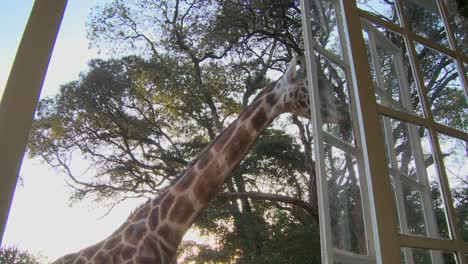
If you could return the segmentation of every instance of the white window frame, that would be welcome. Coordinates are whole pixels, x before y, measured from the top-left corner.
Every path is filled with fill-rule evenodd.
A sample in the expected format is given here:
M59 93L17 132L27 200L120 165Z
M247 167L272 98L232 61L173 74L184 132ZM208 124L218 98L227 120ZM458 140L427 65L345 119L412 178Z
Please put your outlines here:
M365 168L364 159L360 149L362 148L358 122L356 109L352 103L350 103L350 108L352 120L352 127L355 139L355 146L343 141L335 136L328 133L322 130L322 122L320 114L320 99L318 95L318 72L319 70L317 66L315 52L336 64L344 70L348 84L349 100L351 102L355 101L355 97L351 80L351 75L345 42L341 41L341 46L343 59L329 51L314 41L312 37L310 24L306 22L311 20L310 13L304 10L311 10L311 2L302 0L301 4L303 12L303 23L304 35L306 46L305 51L307 59L307 74L309 81L309 91L311 103L312 121L316 166L319 203L319 213L322 254L322 263L348 263L352 264L367 263L375 263L375 252L373 238L373 230L370 226L370 206L367 191L367 183L365 175ZM356 158L358 170L360 187L363 218L365 229L365 237L367 249L367 255L363 255L334 248L331 236L330 215L330 204L328 198L328 193L327 178L325 170L325 163L324 142ZM335 7L338 30L340 39L344 38L343 24L341 20L341 11L339 8L339 3L335 1L330 1ZM319 1L313 0L319 13L319 18L321 22L325 21L322 7Z
M467 98L468 92L467 78L463 70L468 61L468 57L457 48L443 0L435 0L429 7L426 2L411 0L420 6L440 13L445 25L450 47L444 47L410 31L409 23L404 14L403 0L394 1L402 25L397 25L357 8L356 0L325 0L335 5L344 60L340 66L344 67L351 87L352 106L353 126L356 137L356 149L339 146L342 142L322 131L320 116L316 114L312 121L316 164L322 250L322 262L327 264L339 261L346 263L402 263L400 253L402 248L407 264L414 263L412 248L420 248L429 249L433 263L444 263L440 250L455 253L458 263L467 264L468 242L463 241L456 217L437 133L442 133L468 142L468 134L458 130L445 126L434 121L425 87L420 65L416 58L415 41L423 44L453 58L457 66L459 75ZM364 179L367 189L361 191L364 209L366 225L366 234L374 239L369 244L369 256L361 256L333 249L331 235L329 207L323 150L324 141L362 160L365 174L361 174L360 178ZM416 126L424 127L428 131L447 216L451 239L441 239L432 206L430 187L421 146L421 140ZM387 96L384 90L374 90L366 48L362 34L363 29L369 34L371 52L377 77L377 86L382 88L376 51L376 43L383 46L393 54L400 87L400 95L399 102ZM391 128L388 119L383 116L406 122L410 144L416 166L417 179L410 178L398 171L395 152L389 151L389 165L385 156L385 140L392 147ZM315 52L335 61L335 57L314 42L309 24L311 1L302 0L304 38L310 86L312 113L320 113L318 93L317 69ZM401 184L409 184L415 187L421 195L426 232L426 236L415 236L406 234L408 229L401 189ZM386 39L371 23L391 30L401 35L408 47L408 55L423 109L424 118L415 114L410 101L409 86L403 70L403 56L398 48ZM390 174L395 182L396 204L391 188ZM323 7L319 7L320 22L324 20ZM376 102L375 91L382 99L381 105ZM321 1L313 1L316 6Z

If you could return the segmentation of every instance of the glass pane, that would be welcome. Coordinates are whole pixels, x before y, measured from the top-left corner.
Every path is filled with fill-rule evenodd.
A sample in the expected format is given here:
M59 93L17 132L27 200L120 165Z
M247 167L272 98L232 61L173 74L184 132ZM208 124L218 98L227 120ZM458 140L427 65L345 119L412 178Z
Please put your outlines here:
M418 58L420 62L425 85L427 90L429 100L434 118L437 122L468 133L468 107L461 80L457 70L456 64L452 58L416 42L415 46Z
M439 44L447 47L449 46L447 38L446 32L443 21L439 13L437 4L435 0L405 0L404 5L405 13L409 21L411 30L417 34Z
M439 134L439 141L443 158L444 165L450 186L453 203L457 216L460 229L464 240L468 242L468 142L463 140L448 136L443 134Z
M402 121L385 117L383 117L384 121L384 129L390 130L384 135L388 136L392 136L392 138L386 138L387 146L387 151L389 167L394 171L410 177L415 181L418 181L416 170L416 165L410 139L409 137L408 124Z
M389 30L374 25L369 22L363 21L363 36L366 44L368 57L370 64L377 101L380 104L409 113L414 114L423 115L418 92L414 80L405 45L404 39L399 35Z
M445 0L451 27L455 36L457 47L468 57L468 19L459 12L458 6L456 0Z
M446 217L446 212L440 189L440 183L438 175L436 171L427 129L406 122L386 117L382 117L383 131L385 138L387 159L392 180L400 225L400 232L404 234L420 235L437 238L450 238Z
M456 260L456 256L453 252L449 252L436 250L423 249L415 248L401 248L402 252L401 256L402 256L403 263L424 264L454 264L458 263ZM411 257L411 260L407 259Z
M344 250L360 254L367 254L367 248L365 232L365 227L363 218L360 185L360 180L356 158L329 144L324 144L325 156L325 161L328 184L330 211L330 215L333 241L334 247Z
M348 84L344 69L339 66L335 63L318 53L315 53L318 59L319 75L319 92L322 112L321 113L323 122L322 129L326 132L333 135L343 141L354 145L354 135L351 121L350 110L350 96Z
M402 181L402 191L408 228L406 232L402 229L401 232L407 233L415 235L419 235L426 236L426 225L425 225L423 208L420 190L415 186L406 181Z
M340 43L339 31L337 23L337 18L336 7L328 0L310 0L311 6L311 18L319 18L311 20L312 26L312 35L318 44L326 49L340 58L342 58L341 41Z
M357 3L358 8L359 8L379 17L382 19L398 24L399 22L397 11L396 12L395 4L393 0L358 0Z

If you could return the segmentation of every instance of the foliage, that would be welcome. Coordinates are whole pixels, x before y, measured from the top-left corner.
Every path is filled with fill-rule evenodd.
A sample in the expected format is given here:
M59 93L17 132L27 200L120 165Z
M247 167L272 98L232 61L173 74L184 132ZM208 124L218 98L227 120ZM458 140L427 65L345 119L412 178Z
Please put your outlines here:
M23 251L14 246L10 246L12 247L4 247L0 248L0 263L3 264L39 264L38 260L32 255L29 253L25 251Z
M78 201L87 198L116 202L134 196L154 196L171 183L253 98L258 91L282 72L293 53L303 53L299 0L256 0L250 1L220 0L177 0L167 1L145 0L115 0L92 9L88 23L88 36L91 44L119 57L106 60L94 59L77 80L63 85L57 96L40 100L29 143L29 156L43 158L46 162L65 173L70 184L75 190L72 198ZM197 220L196 225L203 233L217 237L215 247L187 240L180 249L179 255L187 264L192 260L209 263L320 263L320 255L316 217L317 208L314 163L310 146L314 142L308 124L296 118L282 118L266 131L224 187L223 193L251 195L234 199L220 196ZM359 173L356 158L336 151L329 145L324 149L332 216L332 229L337 247L359 253L365 253L364 224L361 214ZM462 130L468 127L464 102L457 73L450 58L442 56L421 45L417 53L433 113L440 123ZM349 91L345 71L332 61L319 56L320 94L324 108L321 115L343 113L349 118ZM336 13L331 5L322 12L314 8L311 22L315 41L338 56L343 56L337 36ZM401 158L399 170L411 175L411 150L405 125L401 122L393 127L396 155ZM349 144L355 144L353 128L349 125L324 124L323 130ZM422 208L415 192L406 189L409 220L418 223ZM387 86L397 85L390 55L381 57L382 74ZM433 27L435 17L425 16L416 26L436 38L441 38L441 28ZM416 112L421 112L420 95L416 92L413 72L409 67L405 69L412 90L411 99ZM406 54L405 42L393 33L385 32L385 36ZM282 201L266 198L254 199L253 192L290 198ZM81 169L74 162L78 156L89 168ZM308 208L302 208L291 202L292 198L303 202ZM466 205L459 204L460 216L466 215ZM414 232L424 232L424 226L414 224ZM458 193L466 199L466 187ZM418 8L408 15L418 17ZM441 219L440 212L436 211L437 219ZM442 202L435 195L433 201Z

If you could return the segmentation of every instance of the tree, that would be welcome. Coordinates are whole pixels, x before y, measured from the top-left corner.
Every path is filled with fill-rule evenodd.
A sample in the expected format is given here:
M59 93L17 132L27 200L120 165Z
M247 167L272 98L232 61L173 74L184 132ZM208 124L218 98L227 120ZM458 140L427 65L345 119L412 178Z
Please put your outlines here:
M93 9L90 15L88 33L91 45L125 56L106 60L94 59L77 80L63 85L56 97L40 100L29 146L29 154L33 157L39 156L52 166L65 172L69 183L75 190L72 198L78 201L86 198L115 202L132 197L153 197L170 184L177 176L256 94L267 83L284 71L284 66L293 53L302 53L303 47L299 1L256 0L252 1L217 0L177 0L167 1L145 0L116 0ZM317 223L317 201L314 164L310 147L313 143L309 122L288 116L276 122L260 139L230 180L225 185L224 190L196 222L196 228L219 238L215 250L208 245L187 242L181 248L180 255L187 260L196 259L209 263L224 262L249 263L320 263ZM332 228L335 246L358 253L365 253L366 247L364 235L357 159L328 145L324 150L333 220ZM318 61L322 114L345 122L337 124L325 119L323 130L349 144L354 144L355 137L350 121L348 81L343 67L320 55ZM466 120L458 108L463 102L453 83L457 73L446 67L451 61L430 53L429 48L423 47L418 52L434 111L441 121L457 128L464 127ZM313 33L316 41L338 56L343 56L337 36L336 14L332 5L324 4L324 12L313 8ZM411 153L404 125L394 128L397 154L402 157L401 170L411 173ZM390 86L392 81L390 56L382 57L385 79ZM78 170L72 161L77 156L85 159L89 169ZM401 38L386 32L386 36L406 52ZM420 106L418 93L413 92L412 101L416 109ZM431 35L441 36L440 28L427 27ZM409 84L415 85L412 71L408 69ZM431 25L433 17L428 17L420 24Z
M40 156L50 164L68 175L69 183L75 188L74 199L79 200L89 197L100 200L113 201L138 196L153 196L168 185L226 125L240 109L250 101L260 88L270 81L268 75L283 71L285 63L294 51L301 51L300 11L294 1L254 1L250 3L233 1L143 1L133 2L115 1L96 9L90 16L89 33L92 44L99 46L113 42L114 52L121 51L121 47L140 47L138 56L128 56L117 59L91 61L88 70L76 81L63 85L58 96L40 101L29 147L30 156ZM226 186L225 197L214 203L223 202L221 210L213 205L196 224L207 232L231 238L223 241L223 250L218 254L254 264L266 249L264 245L273 242L274 238L269 236L265 214L275 215L282 211L291 218L291 223L298 223L308 217L310 222L317 217L308 200L314 200L315 193L309 193L313 179L304 166L312 167L301 153L303 147L289 134L272 129L264 137ZM71 156L83 156L90 167L83 176L75 170ZM281 223L270 217L272 228L281 229ZM232 222L234 228L223 232L223 227ZM255 201L259 199L269 201L264 204ZM297 121L295 126L302 128L303 124ZM309 135L303 135L304 139L311 140Z
M10 246L12 247L4 247L0 248L0 263L5 264L39 264L39 261L32 255L26 251L23 251L14 246Z

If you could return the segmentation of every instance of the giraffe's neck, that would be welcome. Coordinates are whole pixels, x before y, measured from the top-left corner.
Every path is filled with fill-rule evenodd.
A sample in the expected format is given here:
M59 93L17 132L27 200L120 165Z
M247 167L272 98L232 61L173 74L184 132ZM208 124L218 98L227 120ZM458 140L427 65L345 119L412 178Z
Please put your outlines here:
M274 83L252 102L238 117L230 126L226 128L214 142L206 148L197 160L164 195L153 202L153 207L158 208L159 220L155 226L150 226L155 237L167 246L168 254L174 254L184 234L193 223L201 211L205 209L224 183L247 154L256 140L268 126L283 110L281 106L277 104L279 97L278 91L274 89L276 83Z
M304 81L296 78L296 66L300 61L293 58L284 76L276 83L263 90L260 94L218 138L209 146L205 150L192 166L185 171L178 181L157 198L140 207L135 213L131 215L123 225L108 238L101 242L77 253L66 256L54 263L153 263L166 264L173 263L177 249L185 233L201 212L220 189L223 184L246 155L256 140L274 119L283 112L289 112L299 116L310 117L307 92Z

